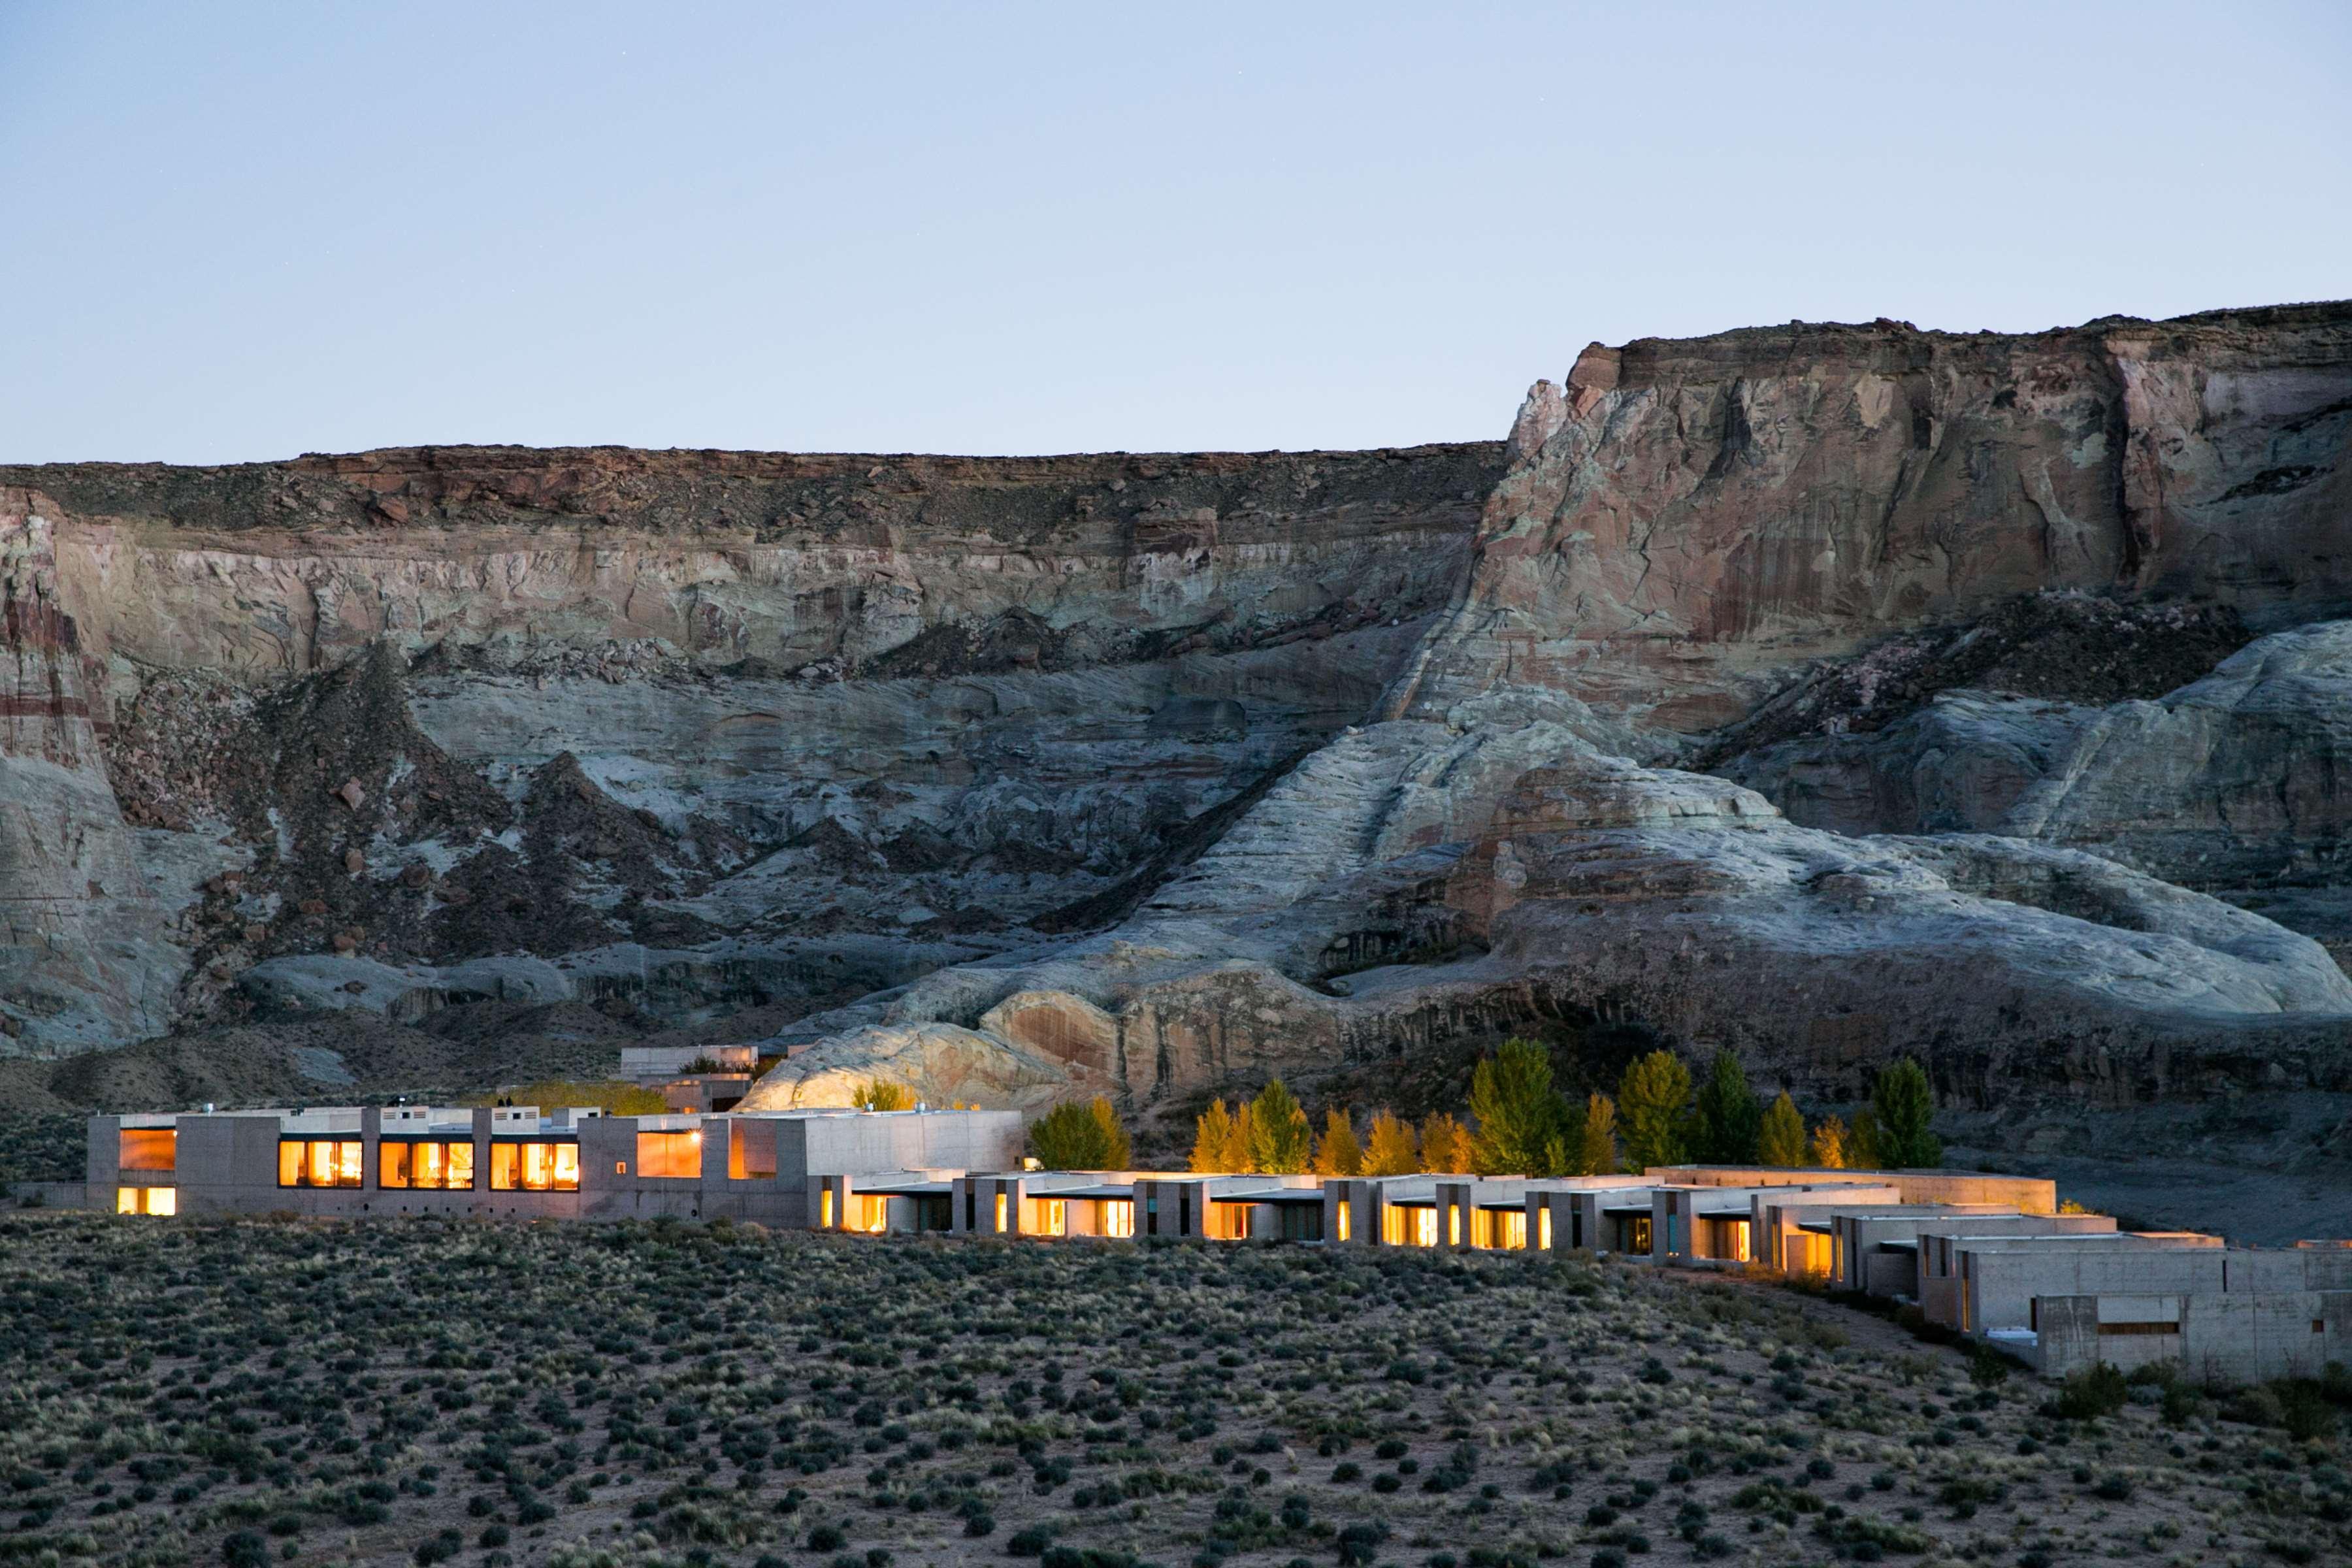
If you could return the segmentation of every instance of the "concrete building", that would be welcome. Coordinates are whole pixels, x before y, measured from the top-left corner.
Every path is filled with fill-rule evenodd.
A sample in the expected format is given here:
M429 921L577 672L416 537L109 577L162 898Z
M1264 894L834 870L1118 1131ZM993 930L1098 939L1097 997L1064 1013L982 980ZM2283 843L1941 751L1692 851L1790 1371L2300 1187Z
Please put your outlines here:
M400 1106L92 1118L89 1125L86 1201L121 1212L147 1215L278 1212L326 1215L435 1214L534 1218L736 1217L799 1229L818 1225L827 1180L876 1172L957 1171L1018 1164L1026 1129L1013 1112L812 1110L751 1114L609 1117L593 1110Z

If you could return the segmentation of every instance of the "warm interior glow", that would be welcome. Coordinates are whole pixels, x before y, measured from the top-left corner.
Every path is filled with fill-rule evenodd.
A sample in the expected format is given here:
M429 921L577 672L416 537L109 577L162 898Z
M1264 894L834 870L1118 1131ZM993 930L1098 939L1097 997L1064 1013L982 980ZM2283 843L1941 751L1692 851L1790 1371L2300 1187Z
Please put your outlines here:
M729 1176L730 1180L770 1179L775 1177L777 1167L774 1127L771 1124L739 1121L729 1123Z
M1343 1199L1336 1205L1337 1240L1347 1243L1350 1238L1352 1202Z
M1131 1237L1135 1233L1135 1205L1132 1200L1103 1200L1101 1204L1102 1232L1105 1236L1116 1237Z
M1008 1227L1008 1195L1000 1190L995 1197L994 1211L995 1229L998 1234L1007 1233Z
M151 1215L163 1216L176 1215L176 1188L168 1186L145 1188L146 1200L144 1212Z
M176 1213L176 1189L169 1186L146 1187L119 1186L117 1193L116 1213L125 1215L171 1215Z
M1456 1247L1461 1245L1463 1237L1462 1211L1459 1205L1449 1205L1447 1208L1448 1221L1448 1244Z
M829 1229L834 1227L835 1193L829 1185L822 1190L820 1207L820 1228Z
M475 1186L474 1147L471 1142L414 1142L388 1140L379 1145L378 1186L385 1189L470 1190Z
M118 1168L123 1171L147 1173L167 1173L174 1170L176 1162L176 1131L170 1129L126 1129L120 1130Z
M1437 1247L1437 1219L1434 1207L1411 1210L1414 1226L1414 1245L1424 1247Z
M1045 1233L1051 1236L1060 1237L1067 1235L1066 1200L1047 1200L1045 1205Z
M120 1186L117 1194L117 1213L126 1215L139 1213L142 1189L131 1186Z
M576 1142L498 1142L491 1144L490 1188L497 1191L578 1191L579 1182L579 1153Z
M1538 1248L1544 1250L1553 1250L1553 1220L1550 1204L1547 1201L1538 1212Z
M362 1143L357 1140L281 1140L278 1146L278 1184L282 1187L358 1187L362 1185Z
M851 1229L879 1235L887 1228L887 1196L872 1196L852 1194Z
M1524 1209L1499 1211L1496 1214L1496 1240L1493 1244L1504 1249L1525 1249L1527 1246L1526 1215Z
M640 1131L635 1134L635 1161L638 1176L646 1178L681 1179L700 1178L701 1167L698 1134L688 1131Z

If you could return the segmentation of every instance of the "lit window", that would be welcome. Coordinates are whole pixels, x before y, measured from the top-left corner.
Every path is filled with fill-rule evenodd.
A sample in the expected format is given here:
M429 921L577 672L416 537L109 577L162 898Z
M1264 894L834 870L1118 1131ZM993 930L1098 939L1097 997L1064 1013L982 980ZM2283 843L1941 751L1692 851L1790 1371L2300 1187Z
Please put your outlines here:
M700 1135L695 1131L639 1131L635 1136L635 1159L638 1175L643 1178L667 1179L698 1179L701 1176Z
M834 1227L835 1196L833 1189L828 1185L821 1191L820 1215L820 1228L829 1229Z
M1547 1202L1538 1210L1538 1249L1550 1251L1553 1247L1552 1226L1553 1223L1550 1205Z
M1336 1206L1337 1240L1347 1243L1350 1238L1352 1203L1343 1198Z
M117 1213L125 1215L170 1215L176 1214L176 1188L169 1186L140 1187L123 1186L117 1189Z
M1135 1228L1135 1205L1131 1200L1104 1200L1101 1205L1103 1235L1115 1237L1132 1237Z
M120 1186L118 1190L116 1213L127 1215L139 1213L142 1189L131 1186Z
M1057 1236L1066 1236L1066 1200L1049 1200L1045 1204L1045 1235Z
M1459 1205L1448 1205L1448 1245L1457 1247L1462 1244L1462 1212Z
M1008 1196L1001 1191L995 1195L994 1209L995 1231L1002 1235L1008 1231Z
M362 1185L362 1143L357 1140L281 1140L279 1143L278 1185L282 1187L356 1188Z
M126 1129L120 1131L118 1167L123 1171L151 1173L174 1171L176 1163L176 1131L170 1129Z
M1412 1210L1415 1226L1414 1244L1423 1247L1433 1247L1437 1246L1437 1220L1434 1207Z
M579 1152L577 1143L538 1141L495 1142L491 1147L490 1186L493 1191L577 1191L579 1186Z
M414 1142L404 1140L383 1142L379 1147L379 1187L386 1189L469 1190L475 1187L474 1146L471 1142Z
M730 1180L772 1179L777 1172L774 1129L772 1125L738 1121L728 1122L729 1141L729 1176Z
M1496 1233L1493 1245L1503 1249L1525 1249L1527 1245L1526 1215L1524 1209L1514 1211L1500 1211L1494 1215L1494 1228Z
M871 1234L881 1234L887 1228L887 1197L852 1194L851 1228Z

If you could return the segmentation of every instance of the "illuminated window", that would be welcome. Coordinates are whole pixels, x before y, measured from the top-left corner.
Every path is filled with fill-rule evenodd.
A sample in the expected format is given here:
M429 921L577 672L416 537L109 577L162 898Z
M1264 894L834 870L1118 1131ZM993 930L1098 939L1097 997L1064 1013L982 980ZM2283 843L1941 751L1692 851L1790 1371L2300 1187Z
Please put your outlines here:
M772 1179L777 1172L774 1130L772 1125L738 1121L728 1122L729 1141L729 1176L730 1180Z
M995 1195L994 1211L995 1231L1000 1234L1007 1233L1008 1227L1008 1195L1001 1191Z
M362 1143L356 1140L281 1140L278 1148L278 1185L282 1187L360 1187L362 1184Z
M1104 1200L1101 1205L1102 1232L1105 1236L1116 1237L1131 1237L1135 1231L1135 1205L1131 1200Z
M118 1166L122 1171L148 1173L173 1172L176 1161L176 1131L170 1129L126 1129L120 1131Z
M882 1234L887 1227L887 1197L863 1195L852 1194L849 1211L851 1229L872 1234Z
M490 1154L490 1188L495 1191L577 1191L579 1186L579 1152L577 1143L538 1141L504 1141L492 1143Z
M176 1189L169 1185L145 1188L146 1197L145 1213L151 1215L172 1215L176 1214Z
M1343 1200L1337 1205L1336 1216L1337 1240L1347 1243L1350 1238L1352 1203Z
M1412 1211L1415 1229L1414 1245L1424 1247L1437 1247L1437 1218L1434 1206Z
M829 1185L822 1190L820 1207L820 1228L829 1229L834 1226L835 1195L833 1189Z
M1525 1249L1527 1246L1526 1212L1522 1210L1499 1211L1492 1215L1494 1236L1490 1244L1501 1249Z
M1045 1226L1044 1234L1059 1237L1066 1235L1066 1200L1047 1200L1043 1205L1045 1213Z
M1550 1205L1547 1202L1538 1210L1538 1249L1549 1250L1553 1249L1552 1215Z
M384 1142L379 1145L379 1187L386 1189L469 1190L477 1185L472 1142L415 1142L404 1140Z
M1473 1211L1471 1228L1473 1246L1484 1249L1491 1249L1496 1246L1496 1217L1494 1212L1481 1208Z
M1463 1243L1462 1208L1457 1205L1448 1205L1448 1245L1457 1247Z
M170 1186L138 1187L120 1186L117 1194L117 1213L126 1215L169 1215L176 1214L176 1189Z
M638 1176L645 1178L678 1179L698 1178L701 1175L700 1136L698 1131L639 1131L635 1136L635 1159Z

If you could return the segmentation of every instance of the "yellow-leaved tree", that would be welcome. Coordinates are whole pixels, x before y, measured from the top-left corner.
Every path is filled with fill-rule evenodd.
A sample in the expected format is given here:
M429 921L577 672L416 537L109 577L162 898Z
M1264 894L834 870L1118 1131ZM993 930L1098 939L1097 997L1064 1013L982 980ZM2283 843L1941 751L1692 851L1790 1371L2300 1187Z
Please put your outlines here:
M1338 1106L1327 1110L1325 1131L1317 1144L1313 1168L1316 1173L1327 1176L1356 1176L1363 1172L1363 1156L1349 1115Z
M1375 1114L1369 1127L1361 1167L1362 1175L1377 1177L1410 1174L1422 1170L1412 1127L1390 1110L1383 1110Z

